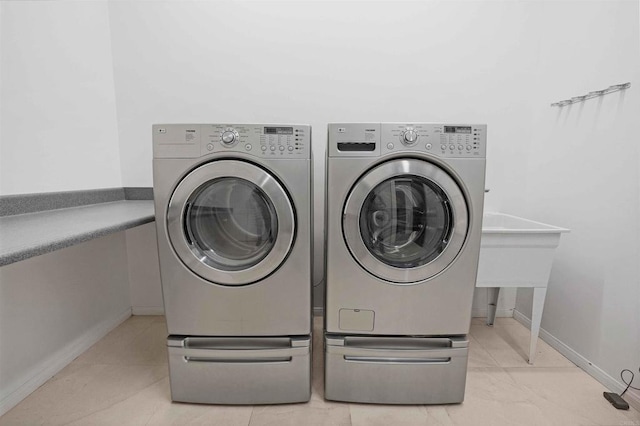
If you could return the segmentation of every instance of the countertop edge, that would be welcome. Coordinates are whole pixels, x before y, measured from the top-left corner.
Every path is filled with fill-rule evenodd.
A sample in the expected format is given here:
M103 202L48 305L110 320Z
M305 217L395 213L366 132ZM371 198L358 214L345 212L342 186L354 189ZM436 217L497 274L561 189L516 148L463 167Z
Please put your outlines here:
M131 214L132 218L123 220L102 226L69 234L63 237L39 243L26 247L21 247L14 250L9 249L7 252L0 254L0 267L65 248L97 238L153 222L156 219L152 211L150 214Z

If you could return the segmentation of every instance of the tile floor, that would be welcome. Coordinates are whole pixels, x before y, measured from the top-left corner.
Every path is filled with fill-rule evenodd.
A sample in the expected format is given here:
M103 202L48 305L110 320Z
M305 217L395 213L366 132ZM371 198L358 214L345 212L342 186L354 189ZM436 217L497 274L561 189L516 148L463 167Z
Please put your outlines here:
M511 425L609 425L640 426L640 413L632 409L626 412L615 410L602 396L604 387L545 343L539 340L536 366L530 366L526 361L529 338L528 330L513 319L498 319L494 328L485 326L481 318L472 321L469 367L465 400L463 404L440 406L383 406L330 402L323 400L321 318L315 318L313 374L313 393L310 403L270 406L217 406L171 403L165 343L166 325L163 317L135 316L127 320L0 419L0 425L70 424L75 425L162 425L166 424L251 425Z

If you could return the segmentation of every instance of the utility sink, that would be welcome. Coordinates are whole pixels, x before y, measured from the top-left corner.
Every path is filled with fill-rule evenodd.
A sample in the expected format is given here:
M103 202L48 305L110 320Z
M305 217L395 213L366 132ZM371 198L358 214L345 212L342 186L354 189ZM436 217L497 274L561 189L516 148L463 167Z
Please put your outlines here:
M484 233L535 234L557 234L570 231L567 229L558 227L507 214L492 212L485 212L483 216L483 221L482 228Z
M559 244L561 234L570 230L518 217L500 213L484 213L483 220L480 259L476 287L546 287L552 263L556 248Z
M489 289L489 302L487 320L487 325L494 325L496 306L500 287L525 287L534 288L531 330L532 335L530 347L529 364L533 362L545 296L554 256L562 234L570 230L506 214L486 212L483 216L483 225L476 287L485 287Z

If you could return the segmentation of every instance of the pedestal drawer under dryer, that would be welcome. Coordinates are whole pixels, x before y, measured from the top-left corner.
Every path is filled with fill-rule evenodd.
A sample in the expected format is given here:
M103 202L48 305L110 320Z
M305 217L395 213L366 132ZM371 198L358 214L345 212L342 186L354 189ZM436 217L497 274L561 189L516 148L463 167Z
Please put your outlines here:
M248 337L236 338L170 336L168 340L169 363L172 400L201 403L238 404L271 404L309 401L311 388L310 364L311 360L311 343L309 337L293 338L286 337L264 338L252 338Z
M449 337L445 338L350 336L326 335L325 340L325 395L326 399L367 403L402 404L434 404L463 402L466 382L466 369L468 358L468 340L464 337Z

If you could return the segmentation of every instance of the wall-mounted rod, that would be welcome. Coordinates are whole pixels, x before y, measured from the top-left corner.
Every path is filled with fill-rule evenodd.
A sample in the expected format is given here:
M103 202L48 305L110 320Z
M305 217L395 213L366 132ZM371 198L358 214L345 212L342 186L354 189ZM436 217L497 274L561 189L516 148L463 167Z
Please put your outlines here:
M621 84L613 85L606 89L595 91L590 92L586 95L573 97L570 99L564 100L550 104L552 107L557 106L561 107L593 98L599 96L618 91L630 88L631 84L630 82Z

